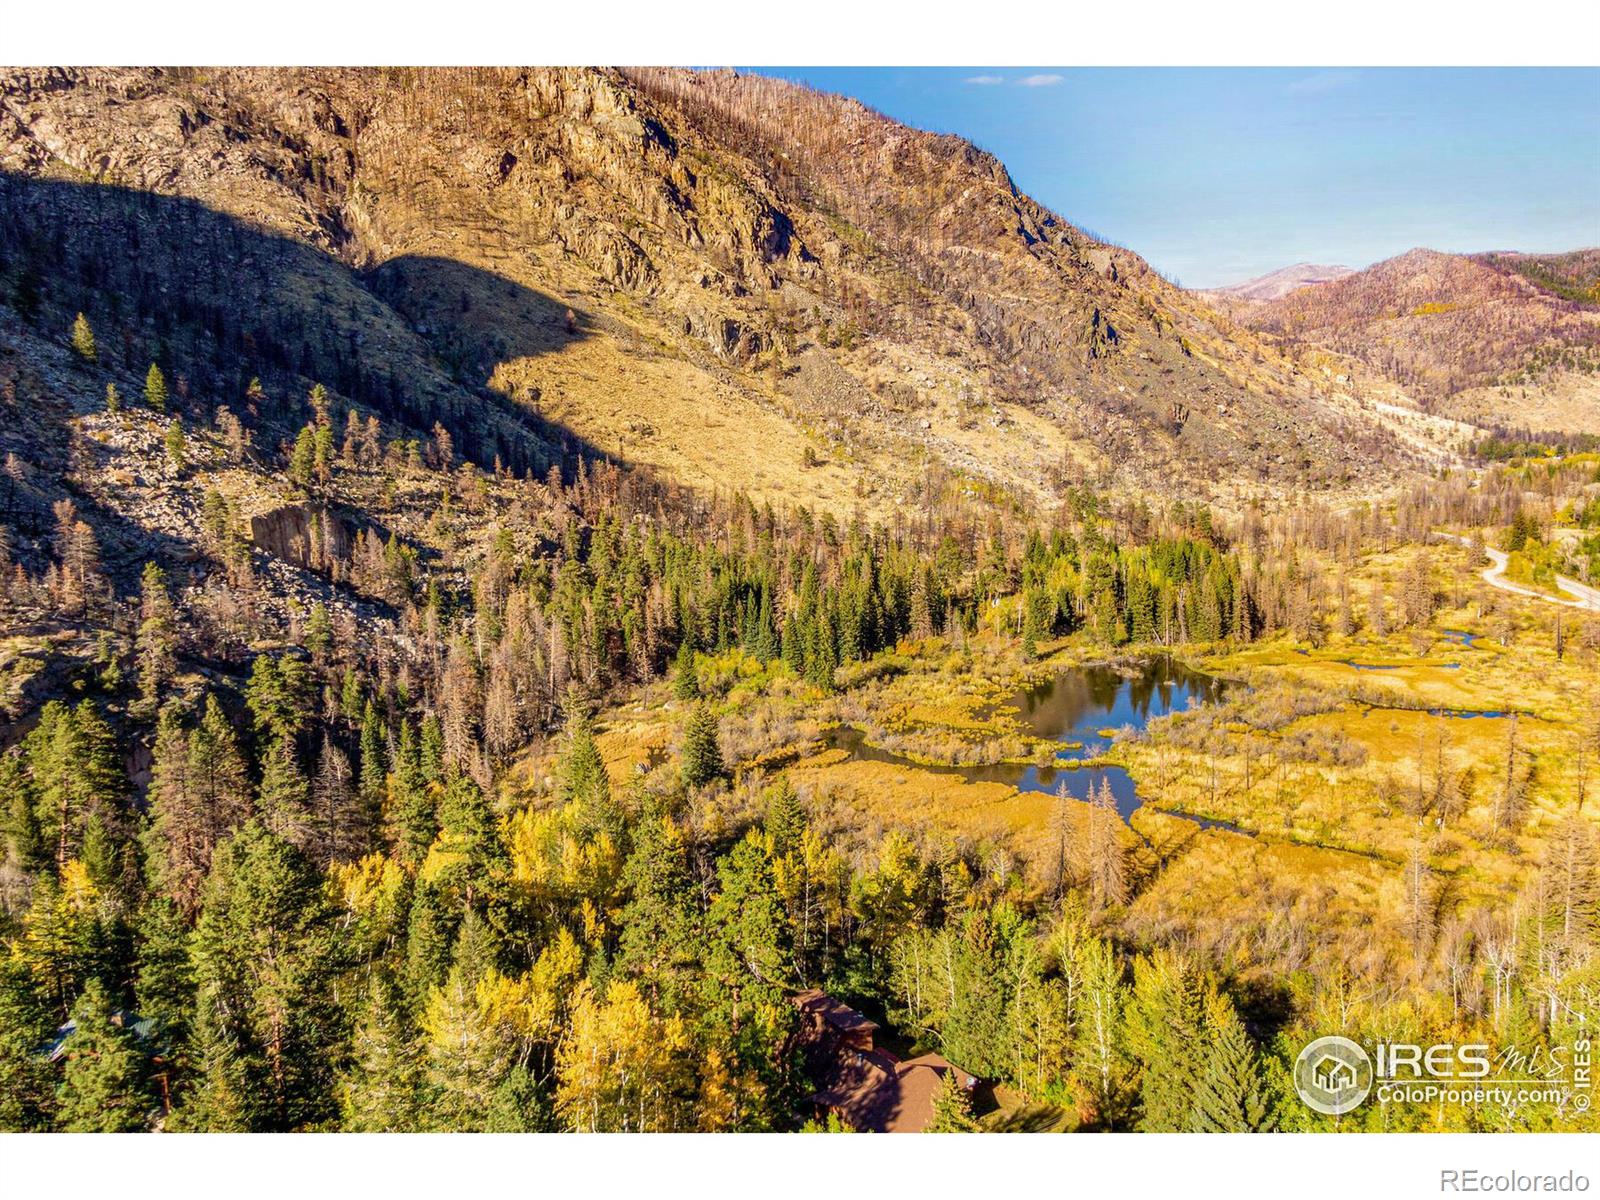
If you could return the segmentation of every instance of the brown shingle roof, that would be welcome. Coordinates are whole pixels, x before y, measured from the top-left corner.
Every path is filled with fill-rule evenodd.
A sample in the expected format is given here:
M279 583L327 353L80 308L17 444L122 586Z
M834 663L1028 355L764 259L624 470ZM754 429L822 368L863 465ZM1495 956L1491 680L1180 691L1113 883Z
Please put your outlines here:
M846 1032L879 1029L878 1025L857 1011L819 989L813 988L795 995L793 1002L803 1012L820 1016L836 1029Z

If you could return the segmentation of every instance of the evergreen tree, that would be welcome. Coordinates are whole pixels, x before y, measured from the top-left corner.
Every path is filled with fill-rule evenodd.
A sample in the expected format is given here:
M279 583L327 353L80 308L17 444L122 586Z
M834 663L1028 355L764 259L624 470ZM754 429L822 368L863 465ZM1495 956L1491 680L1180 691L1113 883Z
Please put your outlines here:
M696 670L694 650L689 640L685 639L680 645L674 664L673 683L673 694L676 699L686 701L698 699L701 694Z
M165 436L164 443L168 458L174 469L181 474L187 467L187 443L180 417L174 417L168 426Z
M620 822L612 799L608 774L594 738L593 728L585 702L575 689L569 691L563 706L566 716L564 733L566 745L559 766L561 799L578 813L581 824L588 830L615 830Z
M151 408L159 412L166 411L169 398L168 388L164 374L156 363L152 362L147 373L144 390L145 403Z
M447 1131L484 1131L498 1088L512 1064L512 1044L501 1035L479 999L478 986L493 965L494 951L488 930L474 913L469 912L462 924L451 968L443 986L431 993L423 1020L426 1047L425 1072L429 1096L429 1112L434 1128Z
M98 359L95 337L88 321L83 313L79 312L74 321L71 333L71 344L74 352L83 363L94 364Z
M648 801L633 830L633 849L625 864L623 877L630 897L620 917L617 968L624 975L638 979L647 996L669 1012L681 1008L699 962L700 948L696 906L697 890L690 869L686 834L656 801Z
M413 1132L421 1126L421 1055L415 1036L407 1026L405 999L388 974L381 970L375 974L367 994L367 1002L353 1038L350 1067L340 1076L337 1086L341 1116L341 1128L350 1132Z
M932 1119L924 1131L931 1133L946 1133L977 1132L980 1127L972 1112L972 1103L970 1094L960 1081L957 1070L946 1070L943 1075L934 1098Z
M1196 968L1186 956L1163 948L1135 960L1133 993L1127 1016L1128 1047L1139 1066L1142 1114L1137 1125L1141 1131L1172 1132L1188 1129L1193 1122L1192 1111L1195 1104L1195 1048L1203 1045L1204 1004Z
M172 1068L182 1069L188 1062L187 1050L194 999L194 979L189 954L189 930L177 906L167 898L152 898L140 911L137 927L135 970L135 1005L140 1017L151 1022L153 1043Z
M680 756L680 775L685 786L691 788L702 787L723 776L725 769L717 736L717 720L707 705L702 701L691 714L685 728Z
M149 1082L147 1058L133 1032L125 1027L98 980L90 979L72 1012L73 1029L61 1047L65 1066L60 1090L58 1121L66 1132L126 1132L147 1128L154 1102Z
M362 711L359 742L360 752L359 792L362 806L369 817L373 817L380 811L387 786L388 769L386 745L380 717L374 704L368 699Z
M996 933L987 913L971 913L966 919L957 945L952 972L952 999L940 1038L947 1058L986 1078L1006 1078L1012 1074L1005 975Z
M393 782L394 838L402 861L413 866L421 863L438 832L436 805L432 790L424 779L410 721L401 720Z
M281 736L271 743L266 753L256 807L261 821L267 829L302 848L309 840L312 820L310 784L301 766L292 739Z
M23 962L11 957L0 957L0 1132L43 1131L51 1126L55 1109L53 1070L38 1049L51 1039L56 1023Z
M141 699L146 709L153 710L158 701L160 689L175 669L176 621L165 573L155 562L146 562L141 581L140 624L136 641Z
M107 413L118 414L122 407L122 400L120 392L115 383L108 380L105 391L105 404Z
M1194 1094L1188 1128L1195 1132L1252 1132L1270 1130L1273 1125L1254 1048L1232 1004L1224 996L1214 995L1207 999L1204 1051L1194 1083Z
M778 1060L777 1049L792 1027L793 1009L787 1000L793 974L793 930L762 838L753 831L717 863L718 892L707 913L703 966L707 1016L718 1027L717 1044L728 1047L738 1064L761 1071ZM763 1097L750 1095L748 1104L758 1108Z
M5 847L10 861L21 870L30 870L38 866L42 853L42 843L30 778L23 765L23 755L7 753L0 755L0 804L5 806L0 815L4 820Z
M343 964L335 919L320 878L304 857L288 842L252 820L217 850L195 936L194 959L199 1014L205 1019L202 1099L214 1108L207 1121L224 1121L218 1095L232 1097L237 1105L224 1119L260 1131L301 1129L322 1124L337 1114L332 1070L347 1033L333 987Z

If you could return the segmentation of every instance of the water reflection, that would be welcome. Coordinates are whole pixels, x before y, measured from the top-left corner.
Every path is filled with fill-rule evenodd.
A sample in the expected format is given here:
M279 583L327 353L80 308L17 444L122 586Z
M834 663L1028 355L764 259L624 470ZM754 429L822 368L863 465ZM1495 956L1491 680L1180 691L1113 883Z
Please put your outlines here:
M961 776L965 781L1000 783L1021 791L1056 794L1059 788L1078 800L1089 800L1104 780L1124 820L1141 804L1133 779L1119 766L1076 765L1077 760L1097 757L1112 745L1106 731L1125 728L1141 731L1152 719L1220 698L1225 682L1193 671L1169 658L1156 658L1131 677L1105 667L1074 668L1011 698L1007 703L1017 709L1024 724L1039 737L1064 742L1054 765L999 764L964 766L928 766L867 744L861 731L846 727L829 731L826 743L859 759ZM1190 817L1200 826L1230 828L1226 823Z
M1224 682L1191 670L1167 656L1151 660L1140 673L1130 677L1106 667L1087 667L1069 671L1010 699L1024 721L1037 736L1065 743L1058 758L1093 758L1109 749L1112 740L1106 732L1126 727L1141 732L1149 721L1195 704L1213 702L1222 697Z

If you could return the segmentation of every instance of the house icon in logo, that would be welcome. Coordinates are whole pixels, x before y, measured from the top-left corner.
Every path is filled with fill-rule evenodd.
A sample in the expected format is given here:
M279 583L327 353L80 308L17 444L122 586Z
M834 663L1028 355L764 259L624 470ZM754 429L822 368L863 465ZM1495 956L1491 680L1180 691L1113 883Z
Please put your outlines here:
M1351 1111L1363 1102L1372 1088L1374 1076L1371 1059L1359 1044L1341 1035L1317 1038L1302 1050L1294 1063L1293 1077L1297 1092L1308 1107L1319 1113L1337 1116Z
M1353 1065L1330 1054L1325 1054L1313 1063L1311 1069L1311 1079L1318 1087L1331 1094L1336 1094L1357 1086L1357 1074Z

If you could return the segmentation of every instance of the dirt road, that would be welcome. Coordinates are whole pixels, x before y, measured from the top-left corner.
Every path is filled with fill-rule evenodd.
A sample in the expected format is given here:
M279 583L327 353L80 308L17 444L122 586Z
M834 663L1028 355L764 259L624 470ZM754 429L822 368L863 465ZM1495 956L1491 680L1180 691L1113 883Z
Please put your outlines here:
M1556 585L1571 598L1559 597L1509 581L1504 576L1509 557L1505 552L1486 546L1484 550L1491 564L1480 573L1485 582L1501 590L1587 611L1600 611L1600 590L1564 576L1556 576ZM1471 545L1469 538L1434 530L1434 537L1464 545Z

